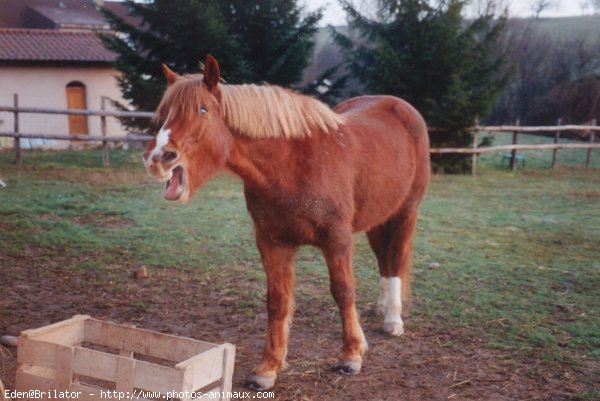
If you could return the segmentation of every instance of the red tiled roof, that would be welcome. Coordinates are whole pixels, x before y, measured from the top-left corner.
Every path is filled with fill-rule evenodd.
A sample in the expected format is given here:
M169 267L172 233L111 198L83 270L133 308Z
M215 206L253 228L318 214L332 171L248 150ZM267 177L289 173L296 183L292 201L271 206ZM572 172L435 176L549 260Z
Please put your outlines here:
M110 27L108 23L103 17L100 12L90 5L80 9L74 8L63 8L52 5L41 5L37 6L31 6L30 9L54 24L56 28L63 29L67 28L76 29L109 29ZM26 28L38 28L34 26L29 26Z
M96 34L90 31L66 31L33 29L0 29L0 62L63 62L86 63L108 63L115 60L115 54L105 48Z
M71 28L84 29L106 29L107 22L97 8L98 3L130 23L136 25L141 23L141 18L129 15L128 7L124 3L112 1L84 0L0 0L0 27L5 28L57 29Z

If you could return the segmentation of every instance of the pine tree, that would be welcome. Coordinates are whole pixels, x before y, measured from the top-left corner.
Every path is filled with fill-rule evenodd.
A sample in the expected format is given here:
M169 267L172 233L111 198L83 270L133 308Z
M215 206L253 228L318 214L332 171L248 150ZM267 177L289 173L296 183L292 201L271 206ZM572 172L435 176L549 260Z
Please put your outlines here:
M263 0L252 2L237 0L155 0L142 3L126 0L131 16L138 22L133 24L104 9L104 14L117 35L101 35L104 45L117 53L116 68L122 73L119 83L124 97L140 110L155 110L166 86L159 64L164 63L179 73L199 73L199 62L205 59L207 52L213 55L219 60L222 76L230 83L255 82L265 81L283 85L289 85L298 81L308 63L313 45L313 35L321 15L320 10L302 18L302 9L296 5L296 0ZM123 121L126 126L145 130L149 128L149 121L135 119Z
M361 13L348 1L340 1L350 18L350 27L362 33L367 43L357 46L342 35L336 35L337 42L346 50L351 70L365 85L368 92L391 94L404 98L423 114L429 126L443 128L448 131L430 133L432 147L459 147L470 146L472 136L464 130L475 123L477 118L486 116L499 93L509 81L504 54L497 55L497 45L506 20L505 14L496 19L492 0L484 14L472 20L466 20L463 16L465 2L460 0L439 0L434 4L425 0L378 0L377 19L370 19ZM433 155L434 166L447 172L463 171L468 167L469 157L451 155Z
M117 35L104 35L100 37L107 47L118 54L115 66L121 73L119 84L124 98L131 102L138 110L155 110L166 85L160 67L161 62L180 72L198 72L198 61L203 60L206 53L211 53L218 57L229 76L237 77L244 74L236 57L238 53L236 46L228 36L225 22L218 7L210 1L175 0L157 0L149 4L142 4L127 0L126 4L131 14L141 24L133 25L105 9L103 11ZM149 121L141 119L123 121L126 126L144 129L149 128Z
M222 0L220 3L231 34L236 42L242 46L242 52L250 65L249 82L259 82L263 81L284 86L295 84L301 80L303 71L308 64L314 45L314 36L317 30L317 24L322 17L322 11L318 10L303 17L303 9L297 5L297 0Z

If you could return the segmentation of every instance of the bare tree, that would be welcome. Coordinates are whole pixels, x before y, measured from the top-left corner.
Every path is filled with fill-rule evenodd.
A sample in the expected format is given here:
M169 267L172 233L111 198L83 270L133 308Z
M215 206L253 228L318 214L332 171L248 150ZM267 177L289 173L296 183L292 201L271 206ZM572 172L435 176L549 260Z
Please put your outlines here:
M535 105L555 88L561 85L578 81L590 77L594 77L600 66L600 43L589 39L585 36L577 36L558 39L537 30L535 21L516 19L511 21L505 40L511 50L510 59L515 68L514 80L497 103L490 118L490 122L502 123L520 118L523 123L541 123L540 109ZM562 115L556 115L544 122L551 122Z
M467 8L469 16L475 17L484 16L482 15L501 13L508 8L509 0L471 0L468 4L468 8Z
M600 0L589 0L589 2L595 14L599 14L600 12Z
M560 0L534 0L531 5L531 10L534 12L535 18L539 18L541 13L544 11L551 9L556 8L560 5Z

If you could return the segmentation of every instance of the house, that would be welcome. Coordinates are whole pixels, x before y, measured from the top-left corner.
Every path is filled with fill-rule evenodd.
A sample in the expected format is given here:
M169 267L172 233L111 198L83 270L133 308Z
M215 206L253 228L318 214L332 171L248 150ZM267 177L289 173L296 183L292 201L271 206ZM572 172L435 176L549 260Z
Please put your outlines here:
M13 106L13 94L18 94L19 106L60 109L74 108L100 110L103 97L126 104L117 85L118 72L111 65L116 55L105 48L97 36L97 32L109 32L109 26L99 11L99 7L106 7L121 16L127 17L127 8L123 3L94 0L2 0L2 11L0 15L0 105ZM19 132L62 134L100 134L100 121L99 117L72 116L48 114L22 114L19 118ZM33 140L22 140L22 147L69 147L69 141ZM0 112L0 131L13 131L13 113ZM125 131L115 118L107 118L109 135L126 135ZM12 138L0 138L0 147L12 146ZM106 102L107 109L111 109L110 102Z

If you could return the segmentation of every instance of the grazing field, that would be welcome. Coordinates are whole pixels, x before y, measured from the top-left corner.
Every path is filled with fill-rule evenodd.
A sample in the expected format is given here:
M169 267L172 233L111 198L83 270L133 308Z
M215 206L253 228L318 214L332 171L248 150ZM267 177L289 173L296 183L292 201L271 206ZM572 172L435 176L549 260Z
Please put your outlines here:
M405 336L390 339L382 333L382 318L375 314L378 278L375 260L363 235L356 236L355 270L358 284L358 308L370 348L360 376L342 377L329 371L341 343L339 318L321 254L307 247L297 257L296 311L288 356L289 365L274 388L277 400L594 400L600 398L600 156L596 151L594 169L582 168L585 152L559 154L560 167L553 171L545 167L548 154L526 153L526 166L513 173L499 167L500 155L483 156L479 176L434 176L420 215L415 247L413 297L405 309ZM0 175L9 185L0 191L0 335L13 334L82 313L99 318L213 342L233 342L237 347L234 387L240 391L246 375L260 356L266 319L264 276L254 244L252 225L245 208L240 182L225 175L210 182L188 206L162 201L162 186L144 175L139 152L114 151L111 155L112 168L103 170L99 151L24 153L24 166L14 167L11 153L0 153ZM0 378L10 388L14 383L15 350L0 347ZM145 280L132 279L129 272L141 264L147 267L151 276Z

